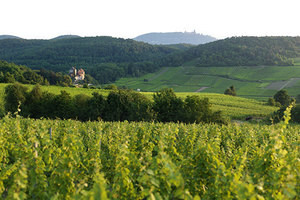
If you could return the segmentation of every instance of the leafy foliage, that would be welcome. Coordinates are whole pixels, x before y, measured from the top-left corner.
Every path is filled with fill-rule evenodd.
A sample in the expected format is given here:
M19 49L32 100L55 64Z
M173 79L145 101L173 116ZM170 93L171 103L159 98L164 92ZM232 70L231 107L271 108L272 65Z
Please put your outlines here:
M0 83L13 83L16 81L26 84L34 84L38 83L40 84L44 84L44 78L29 68L24 66L20 66L15 64L6 62L7 61L1 61L0 59Z
M38 120L6 117L0 120L0 199L189 199L298 199L300 191L298 186L299 178L299 154L298 150L299 136L299 126L288 126L288 111L284 123L272 126L244 124L222 126L215 124L193 124L138 122L87 122L83 123L70 120Z
M288 107L287 106L292 102L292 98L289 96L287 91L285 90L281 90L279 91L274 95L274 99L276 103L277 102L282 106Z

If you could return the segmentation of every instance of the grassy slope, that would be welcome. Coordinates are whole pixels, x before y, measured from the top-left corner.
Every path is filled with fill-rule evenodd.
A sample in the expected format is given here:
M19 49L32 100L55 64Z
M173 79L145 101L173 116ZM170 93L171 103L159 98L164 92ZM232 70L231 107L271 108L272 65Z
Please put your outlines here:
M264 66L256 67L194 67L192 62L180 67L174 67L164 68L160 71L137 78L123 78L117 81L115 85L123 86L123 85L133 89L139 88L144 91L158 91L159 89L167 87L172 88L177 92L194 92L203 87L209 87L202 92L217 93L223 93L225 89L233 85L236 87L238 96L248 97L265 100L269 97L274 95L276 91L283 88L288 90L290 95L295 96L300 93L300 60L298 57L295 66L290 66L284 67L276 66L268 67ZM146 78L148 81L144 81Z
M212 105L212 109L215 111L221 110L225 116L230 117L234 119L242 119L248 116L266 116L276 110L278 108L267 106L262 102L256 100L243 98L239 97L234 97L221 94L209 93L197 93L181 92L177 94L176 92L177 96L184 98L189 95L199 95L204 98L209 98ZM65 90L73 96L77 94L83 93L91 96L93 92L99 92L106 96L110 92L107 90L92 89L76 88L68 88L56 86L42 86L42 90L57 94L59 94L61 90ZM4 89L7 84L0 84L0 106L3 107L3 103ZM153 92L143 92L148 98L152 99ZM32 85L27 85L27 87L32 88Z

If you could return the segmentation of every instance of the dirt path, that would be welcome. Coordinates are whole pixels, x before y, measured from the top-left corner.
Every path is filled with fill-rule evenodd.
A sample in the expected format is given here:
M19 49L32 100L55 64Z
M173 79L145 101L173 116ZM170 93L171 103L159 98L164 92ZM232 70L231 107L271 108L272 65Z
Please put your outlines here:
M266 89L278 90L278 91L283 89L287 87L291 87L297 83L300 79L300 78L290 78L289 80L285 81L281 81L273 82L266 87Z
M199 92L200 92L210 87L202 87L195 91L196 93Z
M169 68L167 67L164 69L158 74L149 79L149 81L151 81L157 78L163 74L168 71Z

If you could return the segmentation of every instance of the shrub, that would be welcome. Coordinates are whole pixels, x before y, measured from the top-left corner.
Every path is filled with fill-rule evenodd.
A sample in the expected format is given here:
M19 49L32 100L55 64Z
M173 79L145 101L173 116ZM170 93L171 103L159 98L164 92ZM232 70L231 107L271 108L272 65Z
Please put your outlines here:
M226 89L224 93L224 94L234 96L236 96L236 91L234 86L230 86L230 88Z
M292 101L291 97L288 94L286 90L281 90L277 92L274 96L274 100L279 103L280 103L281 106L288 106Z

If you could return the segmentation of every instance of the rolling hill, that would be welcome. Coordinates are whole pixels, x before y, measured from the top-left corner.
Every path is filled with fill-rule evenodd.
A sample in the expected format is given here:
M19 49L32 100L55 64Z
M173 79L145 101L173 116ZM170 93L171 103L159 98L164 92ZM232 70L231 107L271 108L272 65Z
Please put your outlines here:
M22 39L18 37L17 36L9 35L0 35L0 40L7 39Z
M137 76L157 70L160 66L153 63L161 58L172 53L182 51L188 47L164 46L155 46L129 39L125 39L109 37L84 37L86 38L63 36L56 39L48 40L26 40L22 39L0 40L0 60L4 60L18 64L27 66L33 69L39 69L43 68L58 72L67 72L73 66L84 68L88 74L90 74L101 83L105 83L114 81L118 78L126 76Z
M59 36L58 36L54 38L50 39L52 40L65 39L81 38L79 37L81 36L75 35L61 35Z
M234 37L220 40L206 44L196 46L178 54L169 56L165 58L165 65L174 66L178 66L191 61L196 66L202 67L217 66L251 66L268 65L266 66L279 65L283 66L293 65L293 58L300 56L300 37Z
M295 95L297 91L296 87L298 78L297 66L293 67L274 67L278 66L292 66L300 64L295 58L300 57L300 37L233 37L196 46L182 44L172 45L153 45L128 39L105 37L86 37L86 38L62 36L66 39L44 40L26 40L20 39L0 40L0 59L24 65L34 69L46 68L55 71L67 72L71 66L82 67L101 84L114 82L121 78L126 78L117 82L118 85L123 85L133 88L138 88L153 92L162 87L172 87L177 91L200 91L206 87L205 91L222 93L229 85L237 85L239 95L268 96L279 88L289 88ZM131 83L130 77L140 77L137 82ZM254 73L253 78L247 76Z
M203 44L215 41L217 39L211 36L207 35L200 34L193 32L168 32L164 33L149 33L138 36L134 38L133 39L137 41L145 42L151 44L161 44L165 45L172 44L189 44L196 45Z

